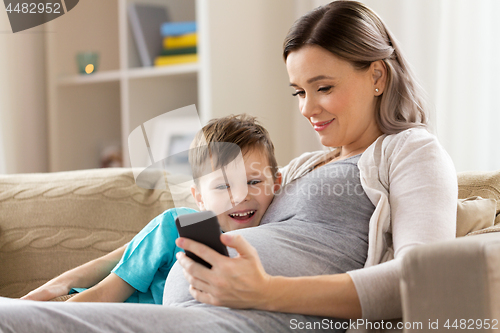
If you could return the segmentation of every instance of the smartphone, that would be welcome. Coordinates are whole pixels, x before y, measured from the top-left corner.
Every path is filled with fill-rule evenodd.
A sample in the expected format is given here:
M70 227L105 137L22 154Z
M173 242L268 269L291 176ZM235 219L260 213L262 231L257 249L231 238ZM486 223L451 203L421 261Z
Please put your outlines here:
M181 215L177 217L175 221L179 236L191 239L206 245L223 255L228 256L227 247L220 241L221 229L217 217L213 211L203 211L203 212ZM185 251L187 256L197 262L211 269L211 265L191 252Z

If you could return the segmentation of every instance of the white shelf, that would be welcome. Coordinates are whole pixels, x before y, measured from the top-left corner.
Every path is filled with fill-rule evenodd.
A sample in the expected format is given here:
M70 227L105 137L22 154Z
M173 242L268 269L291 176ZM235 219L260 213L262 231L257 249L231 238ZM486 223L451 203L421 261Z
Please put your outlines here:
M189 64L172 65L168 66L154 67L143 67L130 69L124 73L127 77L132 78L144 78L153 77L170 76L188 74L194 74L198 73L199 69L199 63L187 63Z
M119 81L122 74L123 73L117 70L115 71L110 71L98 72L91 74L83 74L70 76L60 77L58 80L58 85L62 86L69 85L75 85L105 82Z
M126 71L114 71L98 72L88 75L84 74L61 77L58 80L58 85L62 86L88 84L93 83L119 81L122 76L127 78L134 79L157 77L161 77L191 74L197 74L200 67L198 63L191 63L187 64L176 65L157 67L146 67L130 69Z

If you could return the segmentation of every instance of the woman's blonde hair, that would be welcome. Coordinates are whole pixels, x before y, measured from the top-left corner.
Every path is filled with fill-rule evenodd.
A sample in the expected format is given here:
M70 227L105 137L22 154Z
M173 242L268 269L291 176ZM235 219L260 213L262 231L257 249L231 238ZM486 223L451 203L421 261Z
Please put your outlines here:
M383 93L378 99L376 109L376 120L381 131L387 134L394 134L413 127L426 127L428 120L424 103L423 91L417 82L408 64L404 58L394 38L378 15L363 4L356 1L340 0L317 8L298 19L291 28L285 40L283 54L285 61L290 53L310 44L318 45L344 60L349 61L357 70L366 70L374 61L381 60L387 65L387 78L386 87Z

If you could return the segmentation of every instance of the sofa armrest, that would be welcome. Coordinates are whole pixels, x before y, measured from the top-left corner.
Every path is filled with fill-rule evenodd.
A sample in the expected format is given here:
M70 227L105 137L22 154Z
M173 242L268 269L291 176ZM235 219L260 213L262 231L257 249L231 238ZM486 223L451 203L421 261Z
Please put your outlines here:
M444 326L448 320L450 327L456 319L459 326L461 319L467 320L467 328L474 321L473 326L477 332L476 320L480 320L484 324L487 318L491 324L493 319L500 320L500 233L489 233L485 234L458 238L454 240L417 247L408 252L403 259L401 286L403 317L405 322L422 322L424 330L430 330L428 325L437 321L438 329L431 328L433 332L448 332L454 328L448 329ZM413 332L418 330L408 329L404 332ZM482 333L492 331L482 329ZM496 328L500 330L500 322Z

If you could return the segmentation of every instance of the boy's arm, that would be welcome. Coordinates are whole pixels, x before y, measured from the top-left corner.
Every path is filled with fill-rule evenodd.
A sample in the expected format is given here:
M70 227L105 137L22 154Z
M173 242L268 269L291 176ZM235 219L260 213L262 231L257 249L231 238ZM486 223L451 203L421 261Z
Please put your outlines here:
M26 300L47 301L59 296L67 295L72 288L77 287L87 288L95 285L109 275L111 271L119 261L125 250L126 244L110 253L77 267L62 274L44 284L21 298Z
M136 290L113 272L96 285L76 295L68 300L68 302L123 302L131 296Z

